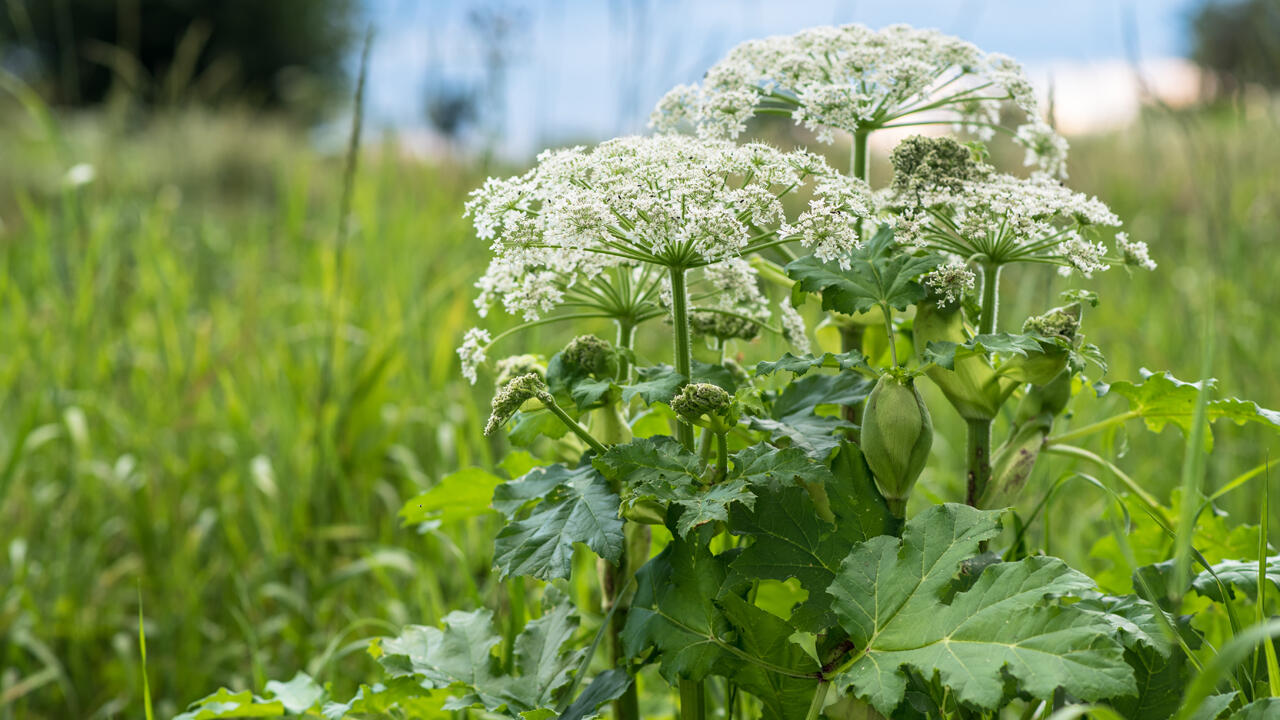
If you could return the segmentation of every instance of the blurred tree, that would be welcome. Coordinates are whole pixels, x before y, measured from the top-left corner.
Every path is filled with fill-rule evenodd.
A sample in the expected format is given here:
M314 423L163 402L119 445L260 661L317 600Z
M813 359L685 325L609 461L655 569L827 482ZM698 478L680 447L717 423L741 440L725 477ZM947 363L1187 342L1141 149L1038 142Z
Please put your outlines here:
M1256 84L1271 89L1280 89L1280 0L1215 0L1202 5L1192 18L1193 47L1192 59L1216 76L1219 92L1238 95L1246 84Z
M251 104L312 110L344 82L344 66L355 35L357 0L4 0L0 9L0 61L26 76L54 103L85 104L103 101L112 91L127 91L133 98L150 103L196 99L210 100L232 95Z

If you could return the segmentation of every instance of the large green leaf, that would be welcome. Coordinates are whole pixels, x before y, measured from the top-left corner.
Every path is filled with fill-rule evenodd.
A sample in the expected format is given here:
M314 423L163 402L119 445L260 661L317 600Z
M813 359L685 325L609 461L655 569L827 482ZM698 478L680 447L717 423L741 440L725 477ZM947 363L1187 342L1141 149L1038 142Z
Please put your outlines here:
M1230 593L1234 590L1243 591L1251 601L1256 602L1258 579L1258 562L1254 560L1243 561L1235 560L1228 560L1211 565L1213 572L1204 571L1196 575L1192 582L1192 587L1200 594L1219 602L1224 602L1218 581L1219 579ZM1265 577L1275 588L1280 589L1280 556L1271 556L1266 559L1265 570Z
M732 514L731 531L753 540L730 565L733 572L745 579L798 580L809 597L793 611L791 619L798 627L815 632L831 626L835 620L830 611L831 597L826 593L841 563L855 544L881 534L891 527L891 515L878 495L855 446L846 444L837 458L835 475L818 463L778 462L777 467L788 469L784 476L757 475L753 486L758 496L755 508L737 507ZM794 459L796 450L785 450L776 453Z
M859 367L867 367L866 358L856 351L851 351L837 354L829 352L824 353L820 356L816 356L811 353L800 356L796 356L789 352L785 353L778 361L760 361L755 370L757 376L765 376L784 371L800 376L815 368L832 368L840 370L846 370Z
M412 525L433 519L452 521L481 515L491 511L490 502L496 488L504 482L501 478L479 468L471 467L451 474L442 479L438 485L410 499L401 509L400 515L405 525Z
M860 402L868 397L874 384L872 380L853 372L845 372L837 375L828 375L816 374L803 377L788 384L772 404L771 413L775 418L783 418L802 413L811 413L818 407L824 405L848 405Z
M849 269L842 269L837 262L823 262L811 254L793 261L785 267L785 271L805 292L822 293L822 308L849 314L865 312L883 303L901 310L923 299L927 293L915 278L939 264L941 259L933 255L913 256L906 253L892 241L892 229L884 227L864 247L851 253Z
M1087 702L1135 693L1133 671L1123 660L1123 647L1114 637L1112 626L1095 615L1057 604L1055 597L1093 589L1093 582L1054 558L1036 557L988 566L969 589L944 599L962 562L978 553L980 543L998 533L998 512L984 512L963 505L934 505L908 522L902 539L884 536L860 544L843 562L830 589L833 610L858 651L855 661L837 677L835 683L888 715L902 701L907 681L906 668L934 677L959 701L986 710L1000 706L1008 683L1034 698L1050 698L1059 687Z
M967 342L962 344L942 341L929 342L923 354L923 359L949 370L954 370L954 364L957 358L961 358L998 353L1008 356L1018 355L1027 358L1030 354L1044 352L1046 345L1050 348L1056 347L1048 339L1033 335L1023 334L998 333L977 335Z
M578 619L568 603L560 603L527 624L514 642L514 673L505 675L493 650L502 642L492 626L493 613L484 609L468 612L452 612L444 618L444 628L407 626L398 637L381 639L376 646L380 662L392 678L412 677L428 688L448 689L458 694L445 704L445 710L478 707L516 717L521 713L555 706L562 690L571 683L572 673L581 663L586 648L574 649L571 641L578 627Z
M1166 371L1157 373L1144 368L1140 372L1144 380L1140 383L1122 381L1108 385L1099 383L1094 386L1099 397L1112 393L1128 399L1131 410L1138 413L1153 432L1159 432L1171 422L1189 436L1199 393L1203 387L1211 389L1217 385L1213 378L1194 383L1179 380ZM1225 418L1239 425L1251 422L1259 423L1280 431L1280 412L1259 407L1256 403L1236 398L1209 400L1206 406L1206 423ZM1213 436L1207 424L1204 435L1206 451L1212 450Z
M660 673L673 685L680 679L701 680L723 663L732 626L715 602L722 589L727 574L723 559L711 554L706 545L706 533L699 533L691 540L675 539L636 573L637 589L621 636L628 655L636 657L652 646L660 656Z
M443 705L447 697L447 692L430 690L410 675L391 679L386 684L361 685L355 695L345 703L329 702L324 705L322 713L328 720L341 720L353 714L360 717L390 717L395 710L397 715L418 720L451 720L455 713L443 709Z
M622 399L627 403L638 394L647 405L657 402L668 403L682 386L688 382L715 384L731 393L736 391L739 383L731 371L721 365L715 365L694 360L691 367L691 379L677 373L672 366L663 364L637 369L638 383L622 386Z
M211 720L221 718L254 718L283 716L285 712L284 704L280 701L260 698L247 691L235 693L225 688L221 688L216 692L193 703L187 711L175 717L174 720Z
M798 645L790 640L795 630L790 624L734 595L721 597L720 605L727 619L737 630L737 644L748 656L765 660L772 666L786 670L792 674L784 674L748 661L735 663L731 676L734 682L760 700L763 706L762 720L803 720L817 685L816 674L819 669L816 662ZM795 675L810 675L813 677L795 677Z
M832 433L856 426L838 417L830 416L819 416L807 411L802 411L780 418L768 418L754 417L750 419L751 428L769 433L772 442L785 444L802 450L811 457L820 461L826 461L842 440Z
M699 478L702 462L696 455L686 450L671 437L640 438L628 444L615 446L594 460L596 467L608 477L624 486L624 501L629 506L642 501L656 501L668 506L678 505L684 510L679 515L675 528L680 535L686 536L696 527L709 522L728 520L728 506L734 503L752 504L755 498L743 481L730 479L716 484L703 484Z
M1280 698L1263 698L1243 707L1232 716L1234 720L1265 720L1280 717Z
M510 575L527 575L545 580L570 577L574 545L581 542L607 561L616 562L620 556L623 543L623 524L619 516L619 499L602 476L589 465L571 471L559 466L537 469L520 482L499 486L503 493L501 502L495 497L495 504L517 503L532 491L539 492L540 499L527 511L527 515L508 524L499 532L494 545L494 562L502 577ZM525 500L521 508L533 501Z

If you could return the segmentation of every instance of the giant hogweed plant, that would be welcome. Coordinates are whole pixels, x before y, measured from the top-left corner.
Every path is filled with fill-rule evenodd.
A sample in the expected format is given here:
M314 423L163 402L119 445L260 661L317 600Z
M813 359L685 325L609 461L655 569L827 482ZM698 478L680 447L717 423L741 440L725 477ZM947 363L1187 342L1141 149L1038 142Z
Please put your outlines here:
M465 377L474 384L497 347L536 325L608 320L617 328L612 340L583 334L548 357L531 347L491 363L496 390L486 431L524 447L501 464L509 479L475 468L456 474L404 506L407 524L495 511L506 521L494 540L494 567L514 587L501 620L489 609L450 613L440 627L412 626L371 646L388 679L341 703L305 675L268 686L266 697L223 690L193 705L186 718L282 714L413 717L614 718L867 718L1271 717L1280 710L1280 680L1268 622L1280 559L1269 558L1265 527L1226 529L1212 501L1260 474L1252 470L1206 499L1190 472L1174 511L1082 441L1140 418L1154 431L1173 423L1187 434L1191 459L1211 440L1206 424L1218 418L1280 426L1280 415L1239 399L1210 399L1212 382L1185 383L1163 372L1105 385L1103 354L1081 332L1091 292L1071 290L1059 306L1015 323L999 316L1000 273L1030 263L1051 264L1085 279L1114 265L1154 270L1146 244L1128 238L1105 204L1064 187L1066 143L1041 121L1029 85L1016 64L934 31L846 26L745 43L710 70L701 86L676 88L654 111L658 134L545 153L526 175L487 181L465 208L494 257L478 286L481 316L497 304L525 321L505 334L473 329L460 349ZM1051 519L1051 499L1068 481L1087 482L1114 500L1116 530L1094 548L1116 564L1108 577L1093 580L1032 545L1028 528ZM999 173L986 163L981 144L912 136L892 151L892 182L874 191L866 183L868 135L881 129L935 123L988 140L1001 131L1028 149L1029 178ZM932 505L912 491L930 457L937 412L955 412L967 422L964 496ZM788 114L824 142L851 134L852 168L841 173L816 154L739 141L752 115ZM1028 478L1045 452L1074 457L1105 475L1067 474L1029 498ZM797 307L814 298L841 329L842 348L813 351ZM1122 396L1129 409L1084 427L1060 427L1073 399ZM759 333L780 334L796 352L743 363ZM669 338L667 356L655 363L636 348L640 333ZM916 386L934 383L949 407L929 407ZM1008 103L1026 117L1015 130L997 122ZM526 607L526 581L543 588L540 607Z

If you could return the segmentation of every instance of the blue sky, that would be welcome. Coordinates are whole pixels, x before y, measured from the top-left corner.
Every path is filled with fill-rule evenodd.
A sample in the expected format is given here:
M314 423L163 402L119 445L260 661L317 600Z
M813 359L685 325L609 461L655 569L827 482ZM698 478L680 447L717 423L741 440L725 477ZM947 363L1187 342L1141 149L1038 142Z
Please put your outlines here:
M485 97L482 106L501 109L491 114L487 125L507 155L522 156L546 145L642 131L651 105L673 84L693 81L732 46L749 38L792 32L815 25L859 22L876 28L896 22L936 28L972 41L984 50L1004 52L1022 61L1034 75L1037 67L1122 59L1127 56L1126 34L1143 60L1186 55L1186 20L1197 0L901 0L894 2L855 0L528 0L455 0L368 0L367 8L378 33L371 66L369 105L371 119L379 125L408 129L424 126L424 99L430 87L484 84L486 49L467 17L476 8L504 9L517 23L500 49L510 58L495 97Z

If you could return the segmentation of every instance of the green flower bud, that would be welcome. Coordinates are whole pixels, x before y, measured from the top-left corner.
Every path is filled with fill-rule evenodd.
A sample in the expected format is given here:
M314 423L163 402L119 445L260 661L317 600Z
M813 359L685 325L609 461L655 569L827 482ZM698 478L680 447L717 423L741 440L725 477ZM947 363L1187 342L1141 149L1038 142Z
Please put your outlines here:
M529 400L536 399L544 403L551 401L551 396L543 379L535 373L529 373L513 379L500 389L491 401L491 414L484 430L485 435L491 435L507 423L514 414Z
M723 367L728 371L735 380L742 384L746 384L750 382L750 375L744 367L736 361L730 358L725 358L722 362Z
M670 404L672 410L691 423L695 423L704 416L717 417L726 415L732 406L732 396L725 390L715 385L707 383L692 383L685 386L672 400Z
M888 374L881 376L869 397L864 411L861 435L861 447L877 486L893 513L899 517L904 515L908 496L928 460L933 434L932 422L928 409L910 378L902 379Z
M723 313L708 311L694 311L689 314L690 328L691 332L696 335L712 337L722 340L734 339L751 340L759 334L759 325L749 319Z
M530 354L522 354L508 357L498 361L495 366L496 376L496 386L500 388L519 376L533 373L544 379L546 374L546 366L538 356Z
M615 377L619 367L617 353L611 343L593 335L582 335L573 339L562 351L562 360L571 368L578 369L599 379Z
M909 137L897 145L890 155L894 171L892 183L895 190L902 192L913 192L937 189L957 191L964 182L981 177L989 170L975 160L971 149L949 138L930 138L916 135Z
M1023 325L1023 332L1036 334L1051 338L1058 337L1068 340L1073 340L1079 328L1082 310L1082 305L1078 302L1052 309L1042 315L1028 318Z

